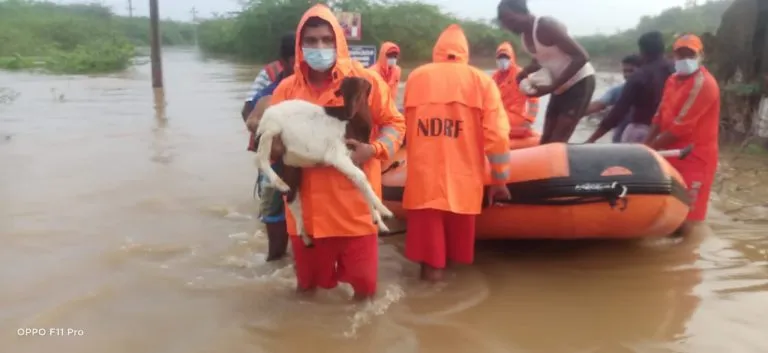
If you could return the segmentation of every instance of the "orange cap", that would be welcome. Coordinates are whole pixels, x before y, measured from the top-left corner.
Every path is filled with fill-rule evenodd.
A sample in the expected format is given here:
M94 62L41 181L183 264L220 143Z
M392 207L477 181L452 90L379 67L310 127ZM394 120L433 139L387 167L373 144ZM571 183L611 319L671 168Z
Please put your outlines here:
M703 44L701 40L698 36L691 34L686 34L677 38L673 45L673 49L676 50L682 48L687 48L692 50L699 55L703 50Z

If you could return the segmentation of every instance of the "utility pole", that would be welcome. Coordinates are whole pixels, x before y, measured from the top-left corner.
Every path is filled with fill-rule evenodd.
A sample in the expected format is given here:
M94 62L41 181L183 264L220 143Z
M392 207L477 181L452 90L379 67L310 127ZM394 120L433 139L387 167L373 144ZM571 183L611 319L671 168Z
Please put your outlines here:
M192 20L194 28L194 41L196 48L198 45L198 26L197 11L195 6L193 6L191 10Z
M149 0L150 10L149 8L150 16L150 20L151 52L152 87L156 88L163 88L162 60L161 59L161 47L159 31L159 17L158 0Z
M129 17L133 17L133 13L134 7L132 5L132 0L128 0L128 9Z

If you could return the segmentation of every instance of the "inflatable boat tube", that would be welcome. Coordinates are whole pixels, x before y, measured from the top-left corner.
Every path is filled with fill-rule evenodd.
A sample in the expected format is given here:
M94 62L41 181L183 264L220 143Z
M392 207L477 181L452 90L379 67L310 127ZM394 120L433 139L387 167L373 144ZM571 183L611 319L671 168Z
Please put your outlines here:
M522 138L509 138L510 146L510 150L514 150L531 147L539 145L541 137L541 134L535 131L532 131L532 135L528 137Z
M635 238L670 235L683 223L689 210L689 200L683 178L661 155L641 144L598 144L570 145L556 143L511 151L512 172L507 184L513 199L489 206L485 205L476 222L478 239L574 239L597 238ZM400 219L405 217L402 200L407 171L406 150L404 146L384 167L382 181L383 201ZM491 178L486 164L486 186Z

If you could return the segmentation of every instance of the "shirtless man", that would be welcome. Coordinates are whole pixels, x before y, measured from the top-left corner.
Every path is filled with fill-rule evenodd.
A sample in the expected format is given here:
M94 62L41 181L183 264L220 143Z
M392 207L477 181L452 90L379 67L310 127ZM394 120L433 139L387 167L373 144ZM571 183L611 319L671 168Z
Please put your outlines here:
M545 117L545 122L541 139L541 144L553 142L568 142L578 123L583 116L589 104L595 89L595 70L589 62L588 53L572 39L563 25L555 19L547 17L536 17L529 12L526 0L502 0L498 7L498 20L506 28L522 37L525 50L530 53L533 58L532 62L519 73L516 79L518 83L529 75L543 68L548 70L553 80L551 85L536 87L535 97L551 94Z

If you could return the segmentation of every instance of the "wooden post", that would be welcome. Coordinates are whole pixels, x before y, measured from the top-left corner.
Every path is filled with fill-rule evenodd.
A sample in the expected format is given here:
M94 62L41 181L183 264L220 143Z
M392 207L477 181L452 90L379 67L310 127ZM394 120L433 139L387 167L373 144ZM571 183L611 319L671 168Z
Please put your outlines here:
M152 81L152 86L155 88L163 88L162 62L161 57L161 47L159 31L159 19L158 0L149 0L150 6L150 21L151 29L150 33L151 41L151 59Z
M167 125L167 119L165 110L166 106L165 97L163 88L153 88L154 100L154 105L156 122L158 127L162 128Z

